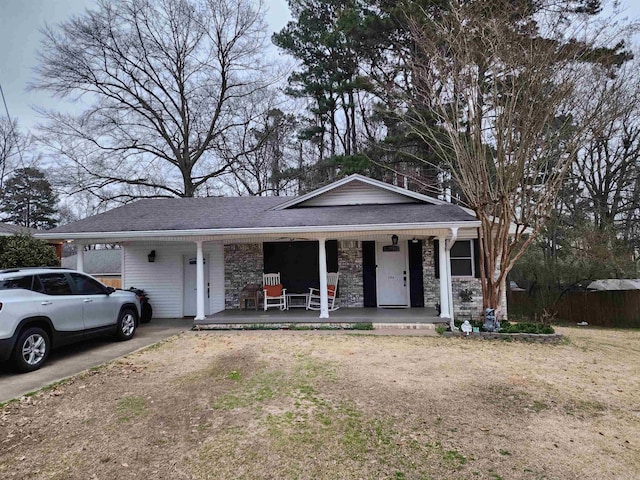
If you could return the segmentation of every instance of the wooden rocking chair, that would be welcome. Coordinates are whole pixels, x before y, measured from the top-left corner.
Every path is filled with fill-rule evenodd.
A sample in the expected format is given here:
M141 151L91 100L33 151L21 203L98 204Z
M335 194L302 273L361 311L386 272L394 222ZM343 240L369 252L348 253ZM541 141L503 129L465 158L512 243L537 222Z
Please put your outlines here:
M337 289L339 277L339 272L327 273L327 283L328 305L329 311L333 311L339 308L335 303L337 293ZM315 288L310 288L306 310L320 310L321 306L320 294L320 290Z
M281 283L280 274L279 272L277 273L269 273L263 274L264 304L264 310L266 311L270 307L278 307L282 310L286 310L286 290Z

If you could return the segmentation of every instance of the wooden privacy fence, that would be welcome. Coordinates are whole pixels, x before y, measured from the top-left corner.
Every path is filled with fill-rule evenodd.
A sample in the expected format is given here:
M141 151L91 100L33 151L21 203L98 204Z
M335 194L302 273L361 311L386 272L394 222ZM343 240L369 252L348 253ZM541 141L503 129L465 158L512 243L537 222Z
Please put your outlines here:
M99 281L108 286L110 286L114 288L122 288L121 285L122 283L120 278L112 278L100 277L96 277Z
M625 290L623 291L606 291L572 292L566 293L554 306L547 306L546 310L556 315L557 319L566 321L570 323L586 322L590 325L609 327L631 327L640 328L640 290ZM534 302L526 291L508 292L508 315L529 317L536 311Z

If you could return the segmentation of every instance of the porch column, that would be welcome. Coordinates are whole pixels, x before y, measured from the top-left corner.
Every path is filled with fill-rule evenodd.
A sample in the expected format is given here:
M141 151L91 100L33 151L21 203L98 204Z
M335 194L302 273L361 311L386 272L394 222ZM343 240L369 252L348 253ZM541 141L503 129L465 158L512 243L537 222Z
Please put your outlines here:
M457 239L458 233L458 227L450 228L451 234L451 238L448 242L446 248L446 254L447 272L448 280L447 278L448 290L448 308L450 316L450 326L452 331L455 331L455 323L454 325L455 316L453 300L452 283L452 276L451 261L450 252Z
M204 275L204 266L203 243L202 241L196 241L197 250L196 281L196 315L195 320L205 320L205 298Z
M326 247L324 238L323 238L318 239L319 245L319 264L320 286L320 313L319 318L329 318L327 283Z
M449 265L446 244L446 236L438 236L439 252L439 262L440 284L440 308L441 310L440 317L450 319L451 317L449 310L449 292L451 288L451 284L449 280Z
M84 272L84 245L80 244L77 244L77 259L76 270L80 272Z
M454 331L455 330L455 326L454 322L455 318L453 301L452 284L451 259L450 254L450 250L451 246L449 245L446 251L447 274L447 284L448 288L447 295L448 311L449 313L451 330Z

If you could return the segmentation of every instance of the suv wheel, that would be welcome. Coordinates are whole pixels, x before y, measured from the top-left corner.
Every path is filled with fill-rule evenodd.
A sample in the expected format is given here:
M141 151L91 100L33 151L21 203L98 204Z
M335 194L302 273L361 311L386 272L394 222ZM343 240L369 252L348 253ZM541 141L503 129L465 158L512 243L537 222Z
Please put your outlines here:
M119 340L128 340L133 337L136 329L137 321L137 316L134 310L128 308L124 308L120 313L117 324L117 330L116 335Z
M25 330L21 333L19 337L13 353L13 364L17 371L22 372L29 372L39 369L45 361L50 351L50 346L49 337L43 329L37 327L33 327Z

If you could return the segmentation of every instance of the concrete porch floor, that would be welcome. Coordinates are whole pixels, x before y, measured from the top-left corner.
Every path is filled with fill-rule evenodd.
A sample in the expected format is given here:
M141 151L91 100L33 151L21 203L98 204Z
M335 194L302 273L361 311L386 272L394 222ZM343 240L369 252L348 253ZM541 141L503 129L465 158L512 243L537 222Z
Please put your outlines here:
M348 324L370 322L375 324L424 324L445 323L449 320L439 318L437 312L434 308L381 309L375 308L342 308L329 313L329 319L319 319L319 311L313 311L302 308L292 308L286 312L273 308L266 311L262 310L227 310L208 316L203 320L194 321L194 326L248 324L337 324L344 323Z

